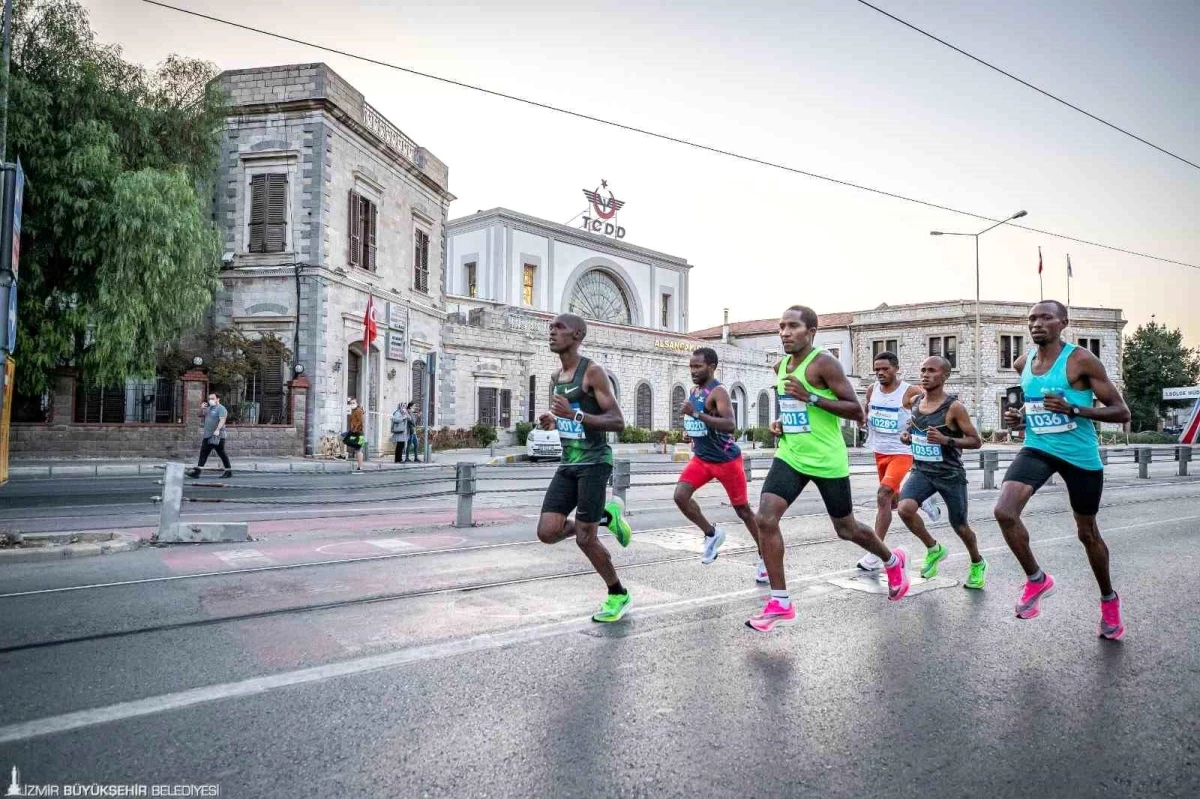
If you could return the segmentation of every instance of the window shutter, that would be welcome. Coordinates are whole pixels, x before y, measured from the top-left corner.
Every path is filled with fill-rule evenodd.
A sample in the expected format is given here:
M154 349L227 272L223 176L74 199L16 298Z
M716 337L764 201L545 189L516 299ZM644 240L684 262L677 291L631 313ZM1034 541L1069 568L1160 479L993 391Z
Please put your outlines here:
M350 266L362 266L361 261L361 208L359 197L354 191L349 191L349 256L348 261Z
M671 429L676 430L683 429L683 415L681 411L682 405L686 398L686 390L681 386L677 386L672 390L671 401Z
M250 195L250 239L247 250L252 253L258 253L265 252L266 193L266 175L256 175L251 178Z
M267 176L266 229L265 235L266 252L283 252L285 248L287 213L287 176L283 174L272 174Z
M478 390L478 403L477 420L479 424L495 427L497 423L497 389L480 387Z
M376 253L377 249L376 240L377 208L375 204L370 202L365 202L365 209L368 213L367 236L367 262L366 267L373 272L376 271Z
M500 393L500 427L506 429L511 426L511 398L512 392L508 389L503 389Z

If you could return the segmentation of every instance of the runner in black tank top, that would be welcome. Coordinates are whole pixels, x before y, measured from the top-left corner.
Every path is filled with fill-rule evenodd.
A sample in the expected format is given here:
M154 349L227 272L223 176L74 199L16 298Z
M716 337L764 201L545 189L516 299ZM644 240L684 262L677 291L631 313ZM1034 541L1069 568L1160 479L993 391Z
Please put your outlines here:
M693 447L693 457L683 471L675 488L674 501L684 515L705 533L705 549L701 563L710 564L718 557L718 550L725 540L725 531L709 522L693 498L694 492L715 478L722 484L737 515L743 522L757 546L758 532L753 511L749 505L746 479L741 452L732 436L736 424L728 392L713 376L718 363L717 353L712 348L702 347L694 351L689 366L695 388L685 400L681 410L684 429ZM767 583L766 569L760 557L756 577L757 582Z
M555 317L549 328L549 348L560 357L562 367L553 377L554 394L549 412L542 414L539 421L545 430L557 429L563 444L563 461L547 489L537 530L538 537L543 543L554 544L572 536L607 585L610 594L592 619L599 622L615 622L623 616L632 601L617 576L608 551L598 538L597 529L600 524L606 525L622 546L628 546L632 531L623 517L623 504L616 499L605 504L607 485L612 472L612 456L606 437L608 432L619 432L624 429L623 416L614 396L610 380L604 370L579 354L579 348L588 331L584 320L572 313ZM574 510L575 520L568 518Z
M981 448L982 441L965 408L956 397L945 393L944 385L951 372L950 362L939 356L930 356L921 365L921 384L925 394L913 400L910 426L901 439L911 445L914 458L913 467L901 490L898 512L903 522L928 548L921 576L928 580L937 576L939 563L949 555L948 550L931 536L917 512L920 504L936 493L940 494L945 502L952 527L965 544L972 560L964 588L983 589L987 565L978 549L977 538L967 521L968 485L960 450Z

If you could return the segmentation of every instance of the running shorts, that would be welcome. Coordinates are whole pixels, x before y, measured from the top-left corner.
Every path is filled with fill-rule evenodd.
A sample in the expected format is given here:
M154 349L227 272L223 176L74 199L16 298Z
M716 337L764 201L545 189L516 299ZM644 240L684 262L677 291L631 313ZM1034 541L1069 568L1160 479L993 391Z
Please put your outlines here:
M715 478L723 486L733 507L742 506L748 503L747 484L743 467L743 459L740 455L734 460L722 463L712 463L693 456L680 475L679 482L687 483L697 490Z
M882 454L876 453L875 457L880 484L889 487L894 493L899 493L905 477L913 466L914 460L913 456L909 454Z
M901 501L911 499L920 504L935 494L940 494L945 503L952 527L957 529L967 523L968 489L967 482L947 480L915 468L904 483L900 496Z
M811 482L817 486L829 516L835 519L851 516L853 509L849 476L830 478L812 476L799 472L783 461L777 458L773 461L760 495L772 494L785 500L789 506L797 499L805 487Z
M560 514L566 516L576 510L576 522L599 523L603 517L607 494L607 488L613 467L608 463L578 465L563 465L558 468L546 492L541 512Z
M1060 474L1066 485L1071 507L1075 513L1084 516L1095 516L1098 511L1103 490L1104 474L1103 469L1097 470L1084 469L1047 453L1026 447L1021 449L1007 470L1004 480L1030 485L1036 493L1054 473Z

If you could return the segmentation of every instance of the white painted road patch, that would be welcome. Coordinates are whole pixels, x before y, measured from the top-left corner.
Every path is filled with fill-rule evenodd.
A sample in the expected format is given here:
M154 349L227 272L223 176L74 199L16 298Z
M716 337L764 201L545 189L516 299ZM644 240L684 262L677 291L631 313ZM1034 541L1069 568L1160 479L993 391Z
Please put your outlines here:
M877 573L856 575L851 577L842 577L830 579L830 583L842 588L873 594L888 594L888 585L885 573ZM950 578L941 576L928 580L910 572L910 589L907 596L913 596L927 591L956 586L958 582Z
M247 561L256 560L269 562L271 559L259 551L251 549L234 550L216 551L211 554L228 564L235 565Z

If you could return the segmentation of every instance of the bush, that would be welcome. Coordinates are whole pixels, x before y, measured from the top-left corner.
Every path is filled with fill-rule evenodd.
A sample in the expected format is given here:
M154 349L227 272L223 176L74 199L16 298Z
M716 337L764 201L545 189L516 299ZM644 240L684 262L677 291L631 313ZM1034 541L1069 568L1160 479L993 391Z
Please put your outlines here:
M534 424L527 422L517 422L515 428L516 443L520 446L526 446L528 437L534 428Z
M752 440L756 442L761 446L765 448L773 448L775 445L775 437L769 427L756 427L751 430Z
M685 431L678 429L669 432L668 444L679 444L688 442L688 438Z
M475 425L471 428L470 433L475 442L475 446L485 448L492 444L497 440L498 436L497 430L492 426L481 423Z
M460 429L452 429L445 426L439 429L430 431L430 445L432 450L437 451L456 449L476 448L480 446L476 441L473 430ZM419 427L416 432L418 440L423 447L425 428Z
M1178 437L1152 431L1134 433L1129 435L1129 444L1136 444L1151 445L1156 444L1173 444L1178 443Z
M645 429L633 426L626 426L618 435L618 442L628 444L644 444L650 442L650 432Z

